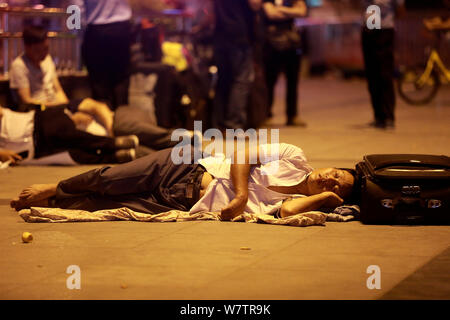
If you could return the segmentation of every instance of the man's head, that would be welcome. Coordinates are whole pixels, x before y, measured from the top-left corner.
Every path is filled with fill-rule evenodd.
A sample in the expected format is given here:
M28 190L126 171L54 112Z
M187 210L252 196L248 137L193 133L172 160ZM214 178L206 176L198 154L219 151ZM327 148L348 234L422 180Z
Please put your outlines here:
M338 195L342 198L347 198L351 196L353 191L353 187L355 183L355 177L351 170L334 168L323 168L314 170L308 177L307 182L310 194L318 194L322 192L328 191L332 191Z
M25 49L25 53L28 58L34 63L38 64L45 59L49 52L49 43L47 35L47 31L44 27L40 26L26 26L23 31L23 38Z

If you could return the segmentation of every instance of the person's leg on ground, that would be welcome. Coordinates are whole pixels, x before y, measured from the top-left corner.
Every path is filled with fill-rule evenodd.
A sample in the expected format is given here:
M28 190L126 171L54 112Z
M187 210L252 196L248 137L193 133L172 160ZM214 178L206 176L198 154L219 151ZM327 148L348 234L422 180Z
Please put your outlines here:
M108 106L104 103L90 98L87 98L82 100L78 107L78 111L86 113L94 117L106 130L109 136L113 136L113 126L114 114Z
M171 158L172 149L167 149L127 164L93 170L60 182L57 186L49 185L50 189L41 187L36 188L30 187L35 200L51 197L49 206L63 208L87 210L91 211L114 208L127 207L137 211L149 213L157 213L173 209L182 210L188 210L198 200L199 184L204 169L196 164L185 164L175 165ZM16 200L11 201L11 205L17 210L28 207L30 202ZM188 187L191 184L197 185L189 195ZM21 194L30 193L24 190Z
M44 111L38 111L35 116L35 157L37 158L67 150L79 150L78 155L81 155L75 161L85 163L114 163L123 158L129 161L134 158L130 155L126 158L123 151L118 149L132 148L125 144L119 145L118 138L105 137L93 135L83 131L77 130L74 123L63 108L52 108ZM87 158L82 156L86 154L90 156Z
M139 144L157 150L172 147L176 145L179 141L171 141L171 135L172 131L168 129L157 126L151 123L151 120L146 112L137 107L123 106L117 108L114 117L113 131L116 136L136 135L139 139Z

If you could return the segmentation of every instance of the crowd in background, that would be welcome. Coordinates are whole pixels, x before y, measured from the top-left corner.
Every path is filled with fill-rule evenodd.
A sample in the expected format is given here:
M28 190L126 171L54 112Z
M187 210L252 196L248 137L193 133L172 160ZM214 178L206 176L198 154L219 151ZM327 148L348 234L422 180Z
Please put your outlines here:
M232 0L182 1L72 0L67 2L81 8L83 25L81 54L87 71L92 96L84 99L69 99L59 82L50 52L46 26L25 26L23 36L25 51L12 63L10 71L10 88L17 103L15 112L2 105L0 112L2 140L0 160L14 163L23 158L39 158L63 151L69 151L71 159L77 163L93 163L126 162L177 143L171 140L171 131L178 126L190 127L189 121L201 118L207 121L206 127L221 129L245 129L270 124L275 87L281 73L286 77L285 113L287 126L306 127L306 122L300 117L299 96L299 76L305 37L295 23L295 19L309 16L308 3L304 0ZM178 101L197 109L198 115L179 122L171 121L182 111L169 107L161 113L167 115L168 120L155 123L143 111L129 105L130 76L133 69L155 68L155 63L166 59L162 39L151 20L141 19L138 24L133 23L133 9L139 8L140 12L154 13L167 8L188 10L190 6L194 12L190 36L196 44L195 53L202 56L201 43L209 41L213 50L208 66L207 90L199 93L196 80L189 72L162 71L175 76L165 96L175 96ZM374 120L369 125L379 129L393 128L395 124L394 61L394 28L396 15L402 12L403 0L360 0L362 18L370 5L381 7L381 29L369 29L366 24L367 14L363 19L361 35L368 86L374 113ZM197 97L203 95L211 103L200 109ZM141 59L132 49L137 38L139 34ZM176 71L186 69L174 58L171 63ZM191 57L187 54L182 57L185 64Z

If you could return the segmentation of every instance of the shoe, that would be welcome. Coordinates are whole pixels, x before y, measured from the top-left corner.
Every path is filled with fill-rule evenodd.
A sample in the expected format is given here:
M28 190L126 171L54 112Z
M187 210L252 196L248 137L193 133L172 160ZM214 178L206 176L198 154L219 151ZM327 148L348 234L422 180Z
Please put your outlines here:
M273 118L271 117L267 118L261 123L262 128L263 127L271 127L277 125Z
M304 121L299 117L296 117L292 118L288 118L286 125L289 126L307 127L307 123Z
M132 161L136 159L136 150L134 149L120 149L122 150L118 150L115 152L115 156L118 163L124 163Z
M394 120L388 119L387 121L386 119L385 127L388 129L393 129L395 128L395 124Z
M367 125L370 127L376 128L379 129L386 129L386 122L384 121L379 121L375 120L371 122Z
M127 136L123 136L117 137L115 139L115 147L118 149L132 149L137 148L139 144L139 140L137 136L135 135L131 135Z

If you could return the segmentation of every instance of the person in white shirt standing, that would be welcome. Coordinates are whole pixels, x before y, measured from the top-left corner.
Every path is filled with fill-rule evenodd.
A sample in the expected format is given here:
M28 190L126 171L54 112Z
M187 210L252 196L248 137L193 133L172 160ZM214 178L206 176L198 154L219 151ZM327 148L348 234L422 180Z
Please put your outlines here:
M132 10L127 0L70 0L71 4L79 5L86 27L84 31L82 50L82 56L88 71L93 97L93 99L107 103L112 110L116 110L120 105L128 105L128 94L131 54L130 52L131 44L132 23L131 25Z

